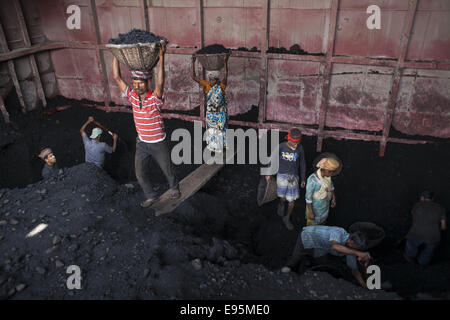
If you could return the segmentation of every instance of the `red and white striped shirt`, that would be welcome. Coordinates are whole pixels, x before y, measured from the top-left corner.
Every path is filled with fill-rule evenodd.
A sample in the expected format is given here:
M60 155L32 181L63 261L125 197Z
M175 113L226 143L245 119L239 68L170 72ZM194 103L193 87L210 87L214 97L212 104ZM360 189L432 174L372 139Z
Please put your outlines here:
M147 143L156 143L164 140L166 136L165 129L162 117L160 113L160 108L163 104L162 100L157 97L154 93L149 90L146 95L145 99L141 101L137 92L127 87L124 95L131 103L133 111L133 116L137 133L140 140Z

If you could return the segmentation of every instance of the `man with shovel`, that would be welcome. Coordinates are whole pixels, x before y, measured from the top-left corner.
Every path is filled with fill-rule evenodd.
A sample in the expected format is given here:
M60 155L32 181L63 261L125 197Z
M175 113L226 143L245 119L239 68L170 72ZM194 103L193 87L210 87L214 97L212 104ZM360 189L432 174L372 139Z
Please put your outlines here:
M169 191L171 198L175 199L180 197L179 184L173 170L167 142L164 124L160 111L163 105L163 94L165 73L164 64L164 57L166 50L166 43L162 40L159 52L159 59L156 84L154 92L150 91L151 85L150 80L151 76L149 72L141 71L132 71L132 89L123 80L120 75L119 61L114 56L113 63L113 76L123 95L131 103L135 125L138 136L136 140L135 169L136 177L144 192L146 199L140 205L145 208L150 206L157 198L157 194L153 189L149 176L150 162L151 156L155 159L169 182L170 191Z
M89 123L95 122L94 117L90 116L80 129L80 133L82 137L84 145L85 151L85 161L96 165L101 168L103 168L105 157L105 152L110 153L115 152L118 138L117 134L112 134L113 140L113 144L112 148L104 142L100 141L103 131L98 126L93 129L90 137L87 136L84 130Z

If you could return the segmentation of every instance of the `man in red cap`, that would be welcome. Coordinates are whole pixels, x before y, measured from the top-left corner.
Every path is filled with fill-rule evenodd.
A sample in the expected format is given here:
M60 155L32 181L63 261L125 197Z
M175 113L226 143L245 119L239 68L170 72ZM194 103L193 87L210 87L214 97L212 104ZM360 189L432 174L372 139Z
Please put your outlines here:
M169 183L171 198L180 198L179 184L173 169L167 142L163 119L159 110L163 105L163 93L165 72L164 67L164 57L166 49L166 44L162 40L159 54L159 60L156 85L153 93L150 89L150 73L143 71L132 71L132 80L133 88L131 88L121 79L119 63L115 56L113 60L113 76L121 91L126 99L131 102L136 130L138 135L136 142L135 167L135 172L139 183L143 189L146 199L141 204L142 207L149 207L157 198L157 194L153 189L149 178L150 160L153 156L163 172Z
M306 168L304 151L302 145L300 144L302 136L301 132L297 128L292 128L289 132L287 138L288 142L284 142L279 145L279 167L277 175L277 193L280 200L277 211L278 215L282 217L284 223L289 230L293 230L294 227L290 220L290 217L293 211L295 203L295 200L299 198L299 170L300 168L301 186L304 189L306 182L305 176L306 172ZM286 216L285 214L285 202L288 201L288 208ZM270 180L270 176L266 176L266 180Z

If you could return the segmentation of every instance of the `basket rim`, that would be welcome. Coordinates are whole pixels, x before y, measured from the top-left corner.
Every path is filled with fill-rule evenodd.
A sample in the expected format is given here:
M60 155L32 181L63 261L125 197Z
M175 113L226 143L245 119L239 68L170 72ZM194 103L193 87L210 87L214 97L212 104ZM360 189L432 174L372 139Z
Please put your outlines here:
M379 231L381 231L384 237L386 234L383 228L372 222L364 221L358 221L353 223L349 226L349 230L352 229L357 228L355 227L361 226L370 227Z
M197 57L201 56L199 57L216 56L225 55L229 55L232 53L228 53L225 52L221 53L213 53L203 54L199 54L195 53L195 56Z
M129 48L139 46L149 47L160 43L162 41L157 41L155 42L140 43L128 44L106 44L105 47L110 48L118 48L116 49ZM167 45L168 41L164 40L161 40L166 42Z

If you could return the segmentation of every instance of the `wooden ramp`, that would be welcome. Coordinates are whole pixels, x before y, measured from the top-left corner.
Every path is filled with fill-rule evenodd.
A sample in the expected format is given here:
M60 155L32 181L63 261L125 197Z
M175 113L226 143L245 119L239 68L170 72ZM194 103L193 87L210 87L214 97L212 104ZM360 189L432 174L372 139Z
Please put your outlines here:
M166 192L162 195L147 209L157 216L171 212L177 208L181 203L193 195L207 183L228 161L234 157L235 153L230 152L229 155L227 151L226 158L223 164L204 164L202 165L183 179L179 184L181 195L181 197L177 199L172 199L168 196L168 192Z

